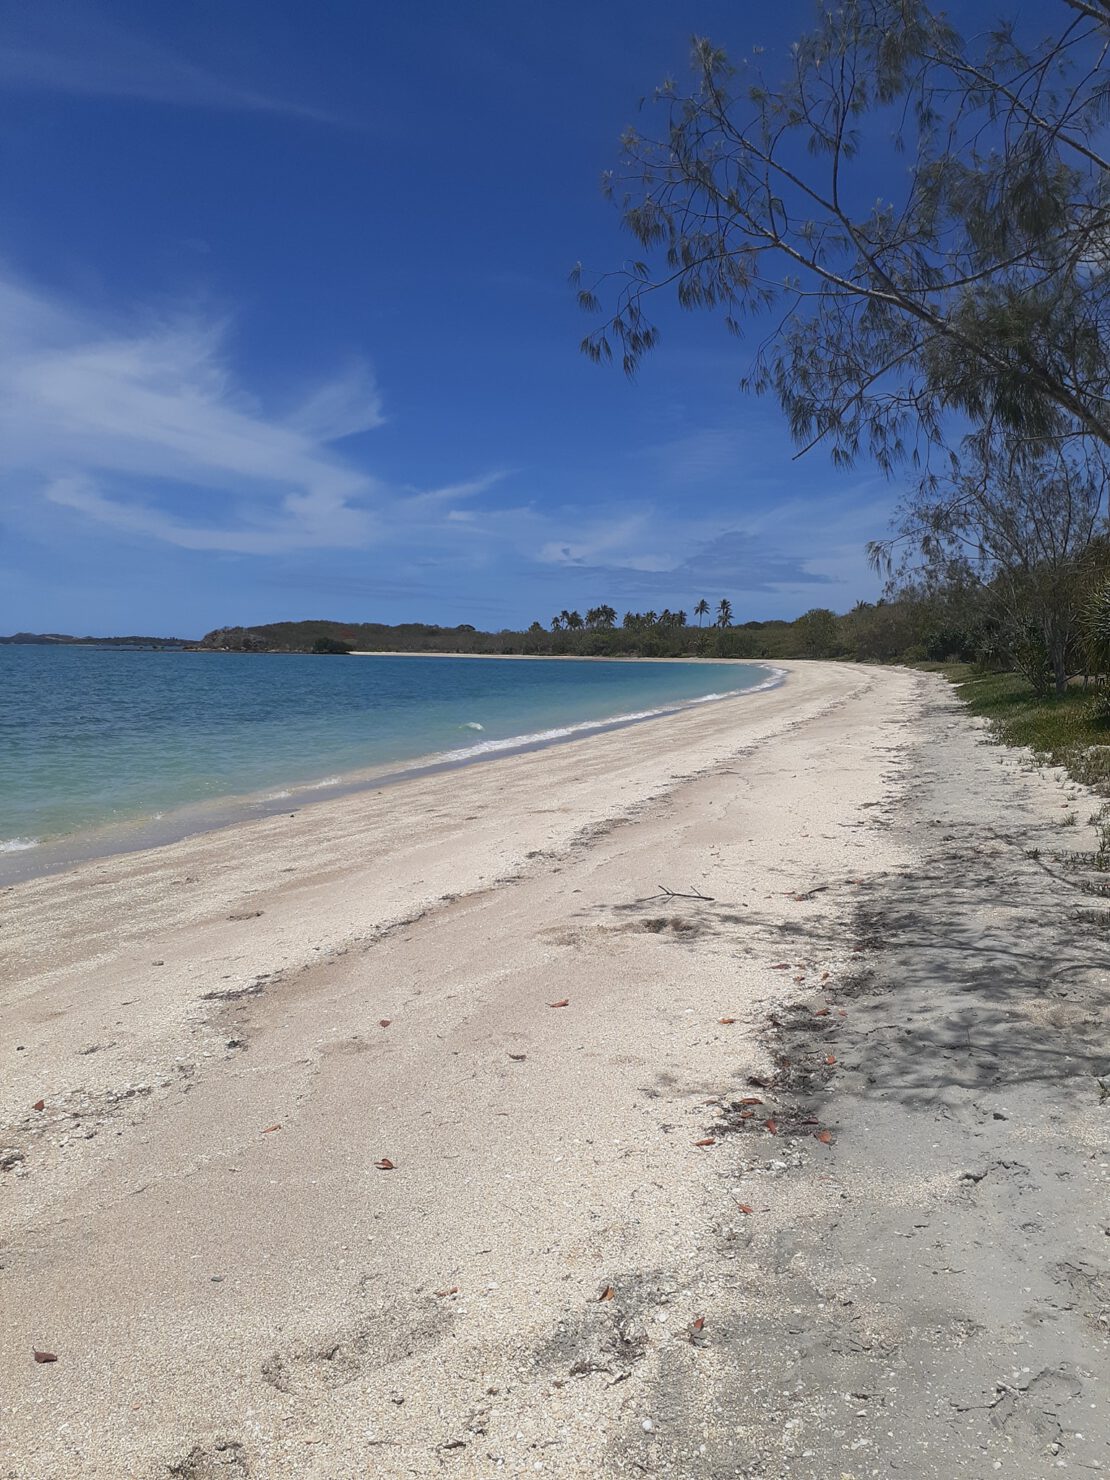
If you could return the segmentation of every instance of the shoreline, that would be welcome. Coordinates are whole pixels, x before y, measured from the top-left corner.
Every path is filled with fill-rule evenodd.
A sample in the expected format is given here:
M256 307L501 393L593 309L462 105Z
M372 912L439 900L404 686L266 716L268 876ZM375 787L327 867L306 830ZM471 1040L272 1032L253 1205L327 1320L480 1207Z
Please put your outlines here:
M987 743L940 679L906 670L812 663L784 687L472 770L467 787L436 775L7 888L0 984L0 1208L6 1340L0 1350L10 1480L164 1480L169 1474L284 1480L465 1475L753 1475L800 1480L888 1468L926 1480L1005 1469L1020 1480L1045 1474L1047 1444L1073 1468L1098 1469L1110 1435L1091 1403L1110 1380L1099 1292L1105 1240L1105 1129L1094 1077L1105 1060L1105 942L1076 919L1076 870L1048 868L1055 851L1093 848L1081 787Z
M662 657L650 657L634 655L562 654L443 652L431 650L352 650L345 656L472 659L506 661L635 663L708 664L728 666L773 664L781 661L806 662L811 660L799 659L780 660L767 658L728 658L704 656Z
M165 812L79 830L55 839L38 840L10 839L0 850L0 888L63 872L82 863L167 846L190 837L223 830L251 820L288 813L291 806L297 810L365 791L401 784L408 780L462 770L477 764L581 741L586 736L629 728L702 706L741 699L782 686L791 671L762 660L711 660L766 671L767 680L744 689L677 701L646 711L604 719L577 721L558 729L488 741L403 761L383 768L366 768L315 781L288 782L278 792L234 794L171 808ZM434 654L379 654L383 656L462 656Z

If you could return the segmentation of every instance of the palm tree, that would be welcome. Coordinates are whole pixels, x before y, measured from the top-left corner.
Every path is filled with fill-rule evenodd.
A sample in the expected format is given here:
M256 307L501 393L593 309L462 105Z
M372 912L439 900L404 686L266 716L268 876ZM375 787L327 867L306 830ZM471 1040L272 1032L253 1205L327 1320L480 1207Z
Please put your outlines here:
M554 616L551 620L551 630L554 632L561 630L562 626L562 616Z
M730 602L726 597L719 602L717 613L717 625L722 628L726 628L731 624L732 611L732 607Z
M565 615L565 622L567 627L572 630L578 630L582 628L584 624L581 614L576 609Z
M694 613L698 616L699 622L699 628L701 628L704 617L709 613L710 609L708 602L702 597L694 608Z

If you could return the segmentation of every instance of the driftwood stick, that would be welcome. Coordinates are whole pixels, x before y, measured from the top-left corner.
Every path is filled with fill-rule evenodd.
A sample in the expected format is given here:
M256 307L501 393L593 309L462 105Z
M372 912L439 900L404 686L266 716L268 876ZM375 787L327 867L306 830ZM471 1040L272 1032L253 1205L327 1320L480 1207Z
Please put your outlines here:
M816 886L808 890L795 892L791 891L786 891L786 897L796 900L808 899L822 892L827 892L832 887L829 885Z
M705 895L695 889L690 893L674 891L659 883L659 889L662 896L669 898L677 898L694 899L706 902L713 902L713 897Z

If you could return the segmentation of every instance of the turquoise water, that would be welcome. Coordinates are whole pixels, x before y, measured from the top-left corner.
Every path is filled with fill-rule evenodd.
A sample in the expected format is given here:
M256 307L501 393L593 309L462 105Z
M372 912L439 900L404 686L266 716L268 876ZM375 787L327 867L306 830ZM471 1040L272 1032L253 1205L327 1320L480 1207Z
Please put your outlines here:
M0 646L0 854L25 853L83 830L162 817L176 809L248 795L259 805L308 788L318 797L353 772L397 770L420 760L463 761L517 745L565 738L600 725L764 685L774 674L759 665L481 660L449 658L271 656Z

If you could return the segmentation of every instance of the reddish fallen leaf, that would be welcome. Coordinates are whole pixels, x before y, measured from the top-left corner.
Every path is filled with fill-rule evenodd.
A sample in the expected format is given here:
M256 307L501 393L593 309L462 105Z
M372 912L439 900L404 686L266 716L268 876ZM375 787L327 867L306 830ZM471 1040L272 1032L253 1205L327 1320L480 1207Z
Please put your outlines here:
M446 1289L435 1291L434 1295L440 1298L447 1297L459 1293L459 1287L455 1286Z
M831 1054L825 1056L825 1065L834 1065L837 1061L836 1056Z
M739 1118L743 1120L751 1119L755 1114L754 1110L748 1109L740 1112Z
M390 1026L392 1020L388 1019L379 1020L379 1026L383 1028Z
M804 973L800 974L796 974L792 979L795 983L800 983L804 981L805 977Z
M375 1167L383 1171L387 1171L395 1169L395 1164L388 1158L383 1158L374 1163Z
M732 1025L738 1020L732 1017L723 1017L718 1020L721 1025Z
M763 1102L761 1098L757 1096L744 1096L737 1102L742 1106L750 1106L761 1105Z
M39 1099L33 1104L32 1109L36 1111L43 1111L45 1108L45 1103L44 1099Z
M547 1005L552 1008L564 1008L569 1006L569 999L562 999Z
M692 1144L697 1147L707 1147L715 1144L715 1138L711 1137L707 1137L696 1141Z
M833 1144L834 1138L831 1132L827 1128L823 1128L815 1133L816 1139L823 1144L828 1145Z
M746 1215L752 1214L754 1210L752 1206L744 1203L737 1203L737 1207L740 1212Z
M802 1118L801 1124L806 1125L817 1125L821 1122L815 1117L810 1116Z
M40 1364L56 1362L58 1359L55 1353L47 1351L33 1350L33 1357L35 1362Z
M777 970L790 970L790 964L786 962L772 964L770 969Z
M696 1316L690 1325L694 1331L701 1331L705 1325L705 1320L704 1316Z
M765 1121L765 1129L773 1135L777 1135L778 1131L777 1122L773 1119L769 1119Z
M280 1123L276 1123L263 1129L262 1134L272 1133L280 1130L282 1127Z
M830 1013L830 1009L826 1007L815 1010L814 1015L817 1016L828 1016Z
M615 1297L615 1290L612 1286L607 1285L598 1296L598 1302L612 1301Z
M770 1087L770 1081L763 1077L755 1075L749 1075L749 1083L756 1087L765 1088Z
M518 1054L511 1053L507 1056L512 1060L518 1062L523 1061L527 1058L525 1054Z
M847 1011L843 1009L838 1009L837 1015L842 1018L847 1018Z
M824 972L821 977L819 981L823 982L828 980L830 976L830 972Z

